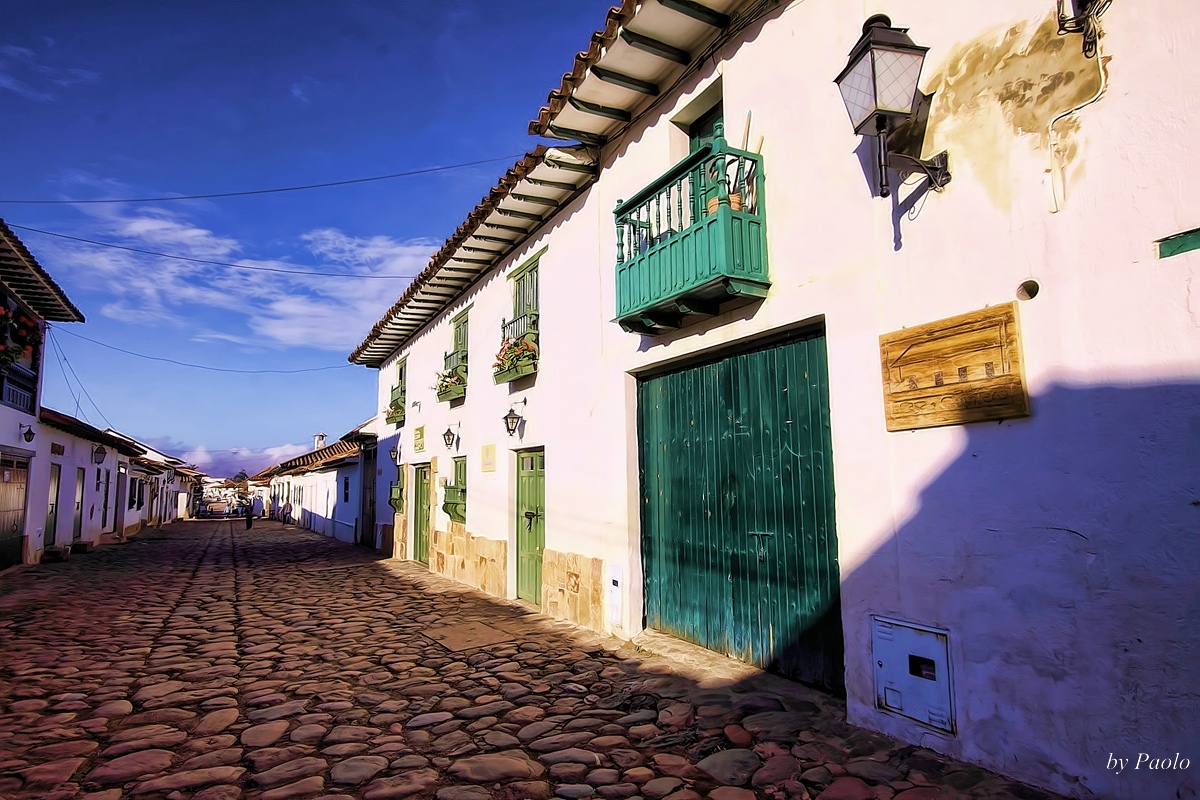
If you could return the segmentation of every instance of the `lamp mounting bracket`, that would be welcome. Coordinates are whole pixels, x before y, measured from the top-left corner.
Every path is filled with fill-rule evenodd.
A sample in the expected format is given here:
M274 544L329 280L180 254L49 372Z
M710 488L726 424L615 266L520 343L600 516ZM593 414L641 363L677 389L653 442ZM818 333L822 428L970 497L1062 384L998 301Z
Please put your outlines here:
M948 168L948 151L942 151L926 161L906 154L893 152L889 154L891 159L900 161L904 164L910 165L916 169L901 168L901 172L913 172L920 171L927 177L933 189L939 192L950 182L952 176Z

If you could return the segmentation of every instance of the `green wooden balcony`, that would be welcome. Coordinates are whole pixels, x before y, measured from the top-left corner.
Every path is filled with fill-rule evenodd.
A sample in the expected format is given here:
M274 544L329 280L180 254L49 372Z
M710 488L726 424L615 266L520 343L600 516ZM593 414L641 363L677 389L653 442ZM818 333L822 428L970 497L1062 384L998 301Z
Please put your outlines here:
M703 145L629 200L619 202L614 212L617 230L617 256L616 279L617 321L625 331L654 335L681 327L699 315L714 316L723 302L738 298L748 302L765 297L769 288L763 197L763 179L760 155L728 147L718 126L716 139L710 144Z
M464 397L466 393L467 381L467 352L459 350L454 350L445 354L444 361L444 371L438 375L438 379L435 388L437 399L442 402Z
M390 403L385 412L385 423L397 425L398 427L403 426L405 419L405 399L404 387L399 385L391 387L390 399Z
M520 316L512 320L502 322L502 344L493 367L493 378L496 385L511 382L520 378L536 373L539 353L538 344L537 313L531 312Z

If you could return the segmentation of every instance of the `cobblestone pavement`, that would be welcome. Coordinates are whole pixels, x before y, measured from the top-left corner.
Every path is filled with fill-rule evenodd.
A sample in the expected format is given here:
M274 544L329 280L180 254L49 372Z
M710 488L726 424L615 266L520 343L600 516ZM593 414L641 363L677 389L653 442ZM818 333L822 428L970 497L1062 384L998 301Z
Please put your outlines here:
M0 576L0 797L16 800L155 798L206 800L329 798L472 800L563 797L700 799L947 800L954 798L1044 798L1048 795L847 725L837 701L772 676L696 678L679 662L550 620L519 606L487 597L406 563L376 561L372 553L307 532L260 521L250 533L237 520L182 523L55 564L28 568Z

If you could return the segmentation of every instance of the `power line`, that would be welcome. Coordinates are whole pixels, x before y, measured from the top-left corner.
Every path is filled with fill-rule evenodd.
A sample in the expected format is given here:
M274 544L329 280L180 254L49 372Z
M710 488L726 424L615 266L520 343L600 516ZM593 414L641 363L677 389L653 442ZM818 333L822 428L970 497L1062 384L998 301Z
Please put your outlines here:
M334 273L243 265L171 254L94 240L8 223L8 227L48 236L76 241L93 245L149 255L208 265L225 267L239 270L268 272L334 278L373 279L387 280L408 279L415 278L415 274L397 275L367 275L352 273Z
M53 334L52 328L47 327L47 337L61 359L74 377L83 395L87 398L96 411L109 427L115 429L115 425L109 420L89 393L74 369L61 345Z
M63 359L61 353L55 348L55 353L57 361L64 379L64 383L75 403L74 413L83 417L84 421L90 423L85 411L81 408L81 402L79 397L72 388L63 365Z
M440 172L519 158L522 154L514 154L444 166L426 168L378 176L288 187L206 194L117 199L59 200L27 199L0 199L0 203L21 204L91 204L145 202L160 202L165 201L207 199L280 193L358 184Z
M294 374L343 369L356 366L352 364L333 365L321 367L286 370L269 369L257 370L250 370L215 367L184 362L168 358L148 355L120 348L82 335L66 329L55 326L55 329L74 337L84 340L105 348L143 359L173 364L179 366L217 372L243 374Z

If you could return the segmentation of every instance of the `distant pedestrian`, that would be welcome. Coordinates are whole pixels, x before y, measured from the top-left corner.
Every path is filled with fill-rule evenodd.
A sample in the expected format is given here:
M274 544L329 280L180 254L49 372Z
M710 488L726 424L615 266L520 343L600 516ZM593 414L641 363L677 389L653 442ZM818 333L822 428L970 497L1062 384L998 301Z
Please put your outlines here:
M244 513L246 522L246 529L249 530L252 528L254 516L253 513L253 505L247 502Z

